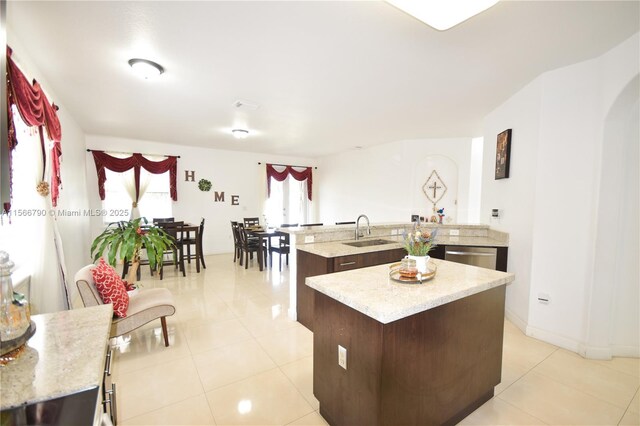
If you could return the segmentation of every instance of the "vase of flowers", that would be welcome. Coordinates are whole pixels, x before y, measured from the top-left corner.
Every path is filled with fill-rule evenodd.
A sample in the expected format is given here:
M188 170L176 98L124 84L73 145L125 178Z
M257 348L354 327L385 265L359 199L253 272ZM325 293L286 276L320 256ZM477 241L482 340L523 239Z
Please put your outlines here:
M91 247L91 255L95 262L106 250L108 253L106 262L115 267L118 258L126 262L131 261L128 279L130 283L135 282L136 275L140 262L140 252L145 248L150 266L154 271L162 266L164 253L173 245L173 239L162 228L148 225L146 218L138 218L131 221L125 221L109 224L103 233L96 237Z
M412 232L407 233L406 230L403 234L404 239L403 243L409 259L414 259L416 262L416 267L420 273L424 273L428 272L427 264L430 258L428 254L430 250L436 246L434 242L437 234L437 228L430 230L420 226L419 222L415 222Z

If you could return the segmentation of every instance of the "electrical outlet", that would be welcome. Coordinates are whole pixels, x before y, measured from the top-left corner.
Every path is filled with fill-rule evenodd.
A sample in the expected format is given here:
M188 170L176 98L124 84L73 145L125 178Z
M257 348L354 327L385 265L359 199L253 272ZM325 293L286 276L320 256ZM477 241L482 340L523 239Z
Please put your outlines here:
M340 345L338 345L338 365L346 370L347 368L347 349L343 347Z
M304 241L306 243L313 243L315 240L315 236L313 235L308 235L310 236L305 236Z
M537 298L539 303L544 304L546 305L550 303L551 301L549 294L543 293L539 293Z
M459 236L460 231L457 229L452 229L449 231L449 235L454 236Z

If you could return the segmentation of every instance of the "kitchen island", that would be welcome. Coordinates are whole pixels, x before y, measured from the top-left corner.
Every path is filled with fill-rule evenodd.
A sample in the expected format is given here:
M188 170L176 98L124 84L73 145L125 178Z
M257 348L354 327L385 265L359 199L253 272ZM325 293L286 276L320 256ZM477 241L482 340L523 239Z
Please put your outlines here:
M413 224L392 224L371 225L371 235L361 241L377 239L384 243L371 246L355 247L348 245L354 242L354 227L340 226L316 227L304 230L295 228L290 230L292 243L292 256L291 281L291 306L296 312L291 316L310 330L314 332L314 292L305 285L305 279L308 277L396 262L406 255L406 251L402 248L402 233L412 228ZM438 228L437 245L430 253L432 258L445 259L445 246L450 244L459 246L496 247L498 255L497 270L507 271L508 234L493 230L485 225L446 225L424 224L429 228Z
M421 285L397 283L389 279L389 264L307 278L306 285L314 289L315 326L314 331L314 393L320 404L320 412L331 425L455 424L492 397L494 387L500 382L503 336L505 288L514 278L513 274L433 259L438 268L436 278ZM346 349L346 369L338 364L338 346Z

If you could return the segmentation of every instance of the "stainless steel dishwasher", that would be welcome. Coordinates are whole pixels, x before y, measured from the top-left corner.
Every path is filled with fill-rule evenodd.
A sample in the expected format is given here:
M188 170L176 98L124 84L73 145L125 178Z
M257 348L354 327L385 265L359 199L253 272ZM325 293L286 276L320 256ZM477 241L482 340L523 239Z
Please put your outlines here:
M496 270L497 252L497 248L493 247L460 246L445 246L445 260L450 261Z

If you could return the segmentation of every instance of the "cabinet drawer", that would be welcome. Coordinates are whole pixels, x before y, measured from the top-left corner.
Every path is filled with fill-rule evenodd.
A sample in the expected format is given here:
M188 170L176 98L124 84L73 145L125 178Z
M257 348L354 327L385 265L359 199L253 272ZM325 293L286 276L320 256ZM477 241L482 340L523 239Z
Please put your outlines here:
M333 272L337 272L355 269L363 267L363 255L351 255L349 256L345 256L337 257L333 259Z

